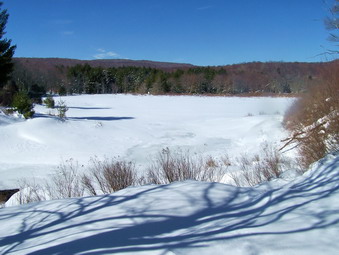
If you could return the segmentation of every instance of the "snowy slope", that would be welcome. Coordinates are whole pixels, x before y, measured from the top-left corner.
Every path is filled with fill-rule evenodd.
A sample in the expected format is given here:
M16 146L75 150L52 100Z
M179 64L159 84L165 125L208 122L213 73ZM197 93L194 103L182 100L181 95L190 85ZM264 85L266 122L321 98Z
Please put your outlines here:
M72 158L82 164L86 165L91 157L118 157L135 162L138 169L143 169L148 166L157 153L167 147L174 149L179 148L200 154L216 156L227 154L231 157L237 156L241 153L253 153L257 151L260 144L265 141L276 143L286 136L281 124L284 113L295 99L287 98L249 98L173 96L96 95L62 97L69 108L67 122L61 122L48 114L51 110L39 105L35 107L36 115L34 119L23 121L15 121L0 115L0 189L13 188L18 188L18 180L24 177L39 180L48 176L64 160Z
M339 246L337 240L339 233L339 154L329 156L318 163L308 172L290 184L279 187L275 184L261 186L257 188L240 188L218 183L201 183L189 181L158 186L148 186L129 188L110 195L43 202L0 209L0 254L215 254L338 254Z

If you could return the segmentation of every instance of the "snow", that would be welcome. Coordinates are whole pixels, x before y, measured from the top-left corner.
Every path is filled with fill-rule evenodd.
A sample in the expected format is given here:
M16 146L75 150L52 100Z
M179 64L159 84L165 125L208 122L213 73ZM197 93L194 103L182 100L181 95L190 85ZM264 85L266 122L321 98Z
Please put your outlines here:
M68 121L62 122L49 114L56 112L41 105L35 107L36 114L35 118L25 121L18 118L12 118L0 114L0 189L18 188L18 180L24 178L33 179L38 182L52 173L60 163L71 158L83 165L87 165L91 157L108 158L116 157L135 162L137 168L143 171L160 151L167 147L174 150L179 149L204 155L221 156L228 154L231 159L243 154L250 154L255 153L263 142L267 141L274 144L279 144L280 140L288 135L281 125L284 113L295 99L289 98L268 98L207 97L189 96L166 96L102 95L62 96L69 109L67 113ZM57 104L60 99L55 98Z
M143 254L147 255L214 254L237 254L241 255L260 254L337 254L339 249L338 237L339 229L339 153L329 155L316 163L302 177L292 169L283 174L283 178L264 183L256 187L237 187L225 184L189 181L172 183L168 185L148 185L128 188L108 195L47 201L8 207L0 209L0 254ZM121 95L88 95L84 96L63 97L70 109L67 113L68 121L62 122L47 113L51 111L43 106L36 106L36 118L26 121L17 117L8 117L0 112L0 188L15 188L18 180L24 177L39 179L48 177L61 160L72 158L86 165L90 157L116 156L133 161L142 169L147 166L154 155L165 147L187 149L193 152L215 156L228 154L231 158L243 153L256 153L262 142L266 141L278 145L281 138L285 138L286 132L281 125L283 114L294 99L284 98L250 98L143 96Z
M328 156L316 164L305 174L284 185L266 183L256 188L241 188L219 183L210 183L189 181L173 183L169 185L153 185L129 188L109 195L40 202L0 209L0 254L160 254L299 254L337 254L339 249L337 239L339 232L339 153Z

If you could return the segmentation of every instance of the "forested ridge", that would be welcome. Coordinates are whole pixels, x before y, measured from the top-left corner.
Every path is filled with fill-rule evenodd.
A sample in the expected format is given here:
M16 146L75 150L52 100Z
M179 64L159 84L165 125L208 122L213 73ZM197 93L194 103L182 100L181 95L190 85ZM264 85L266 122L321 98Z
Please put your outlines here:
M12 81L19 87L29 91L33 85L43 88L47 91L67 93L87 94L98 93L139 93L164 94L168 93L203 94L230 94L253 93L296 93L304 91L313 84L321 83L325 69L333 65L338 61L318 63L280 62L255 62L223 66L195 66L188 64L155 62L150 61L116 60L94 60L90 61L82 60L46 58L13 58L14 70L12 74Z

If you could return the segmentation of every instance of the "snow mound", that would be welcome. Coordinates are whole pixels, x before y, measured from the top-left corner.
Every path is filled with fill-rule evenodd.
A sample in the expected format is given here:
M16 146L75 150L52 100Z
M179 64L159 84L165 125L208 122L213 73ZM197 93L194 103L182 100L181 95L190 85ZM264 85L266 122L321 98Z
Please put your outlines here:
M241 188L219 183L203 183L191 181L174 183L169 185L156 185L128 188L110 195L42 202L0 209L0 221L2 230L0 234L0 254L198 254L239 254L337 254L339 247L337 240L339 231L339 154L333 154L315 164L312 169L292 182L282 187Z

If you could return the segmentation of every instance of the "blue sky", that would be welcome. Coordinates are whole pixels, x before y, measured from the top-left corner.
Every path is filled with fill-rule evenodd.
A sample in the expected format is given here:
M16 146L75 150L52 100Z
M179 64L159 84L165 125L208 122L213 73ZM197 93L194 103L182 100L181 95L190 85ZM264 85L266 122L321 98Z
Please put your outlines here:
M10 15L5 36L17 44L16 57L51 57L85 59L117 58L189 63L199 65L222 65L256 61L289 61L314 62L327 60L324 55L319 55L332 46L326 39L329 35L323 24L323 20L334 0L298 0L2 0Z

